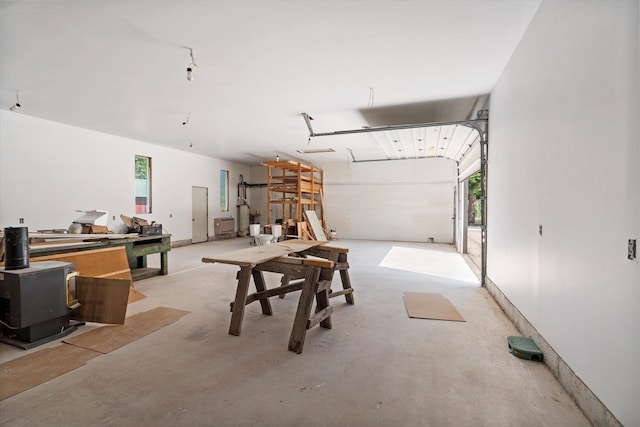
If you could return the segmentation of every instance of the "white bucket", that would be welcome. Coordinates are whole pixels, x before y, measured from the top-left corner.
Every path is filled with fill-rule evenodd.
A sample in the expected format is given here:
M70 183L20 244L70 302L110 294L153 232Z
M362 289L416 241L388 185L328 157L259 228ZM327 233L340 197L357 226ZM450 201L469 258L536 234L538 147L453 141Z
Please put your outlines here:
M271 224L270 226L273 237L273 241L276 242L280 239L279 238L282 234L282 225L280 224Z
M250 236L253 237L254 237L260 234L260 224L251 224L249 225L250 231Z
M256 242L258 246L270 244L273 237L271 234L259 234L256 238Z

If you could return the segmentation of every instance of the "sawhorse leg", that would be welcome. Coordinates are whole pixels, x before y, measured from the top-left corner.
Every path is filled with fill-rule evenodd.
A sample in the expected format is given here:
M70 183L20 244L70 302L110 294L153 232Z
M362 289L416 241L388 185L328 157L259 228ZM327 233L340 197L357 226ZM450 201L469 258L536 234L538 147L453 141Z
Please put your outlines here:
M263 271L253 270L252 274L257 292L262 292L267 290L264 280ZM272 315L273 313L272 308L270 302L268 298L263 298L259 300L260 302L263 314L268 315Z
M338 258L337 269L339 270L342 284L343 290L336 293L335 296L339 296L340 294L344 294L346 302L351 305L354 305L354 300L353 291L350 280L348 270L347 253L341 253Z
M245 308L245 304L248 293L249 284L252 272L252 268L247 266L248 267L242 267L238 273L238 284L235 298L232 310L231 323L230 322L229 334L237 336L240 335Z
M293 326L288 346L289 350L293 351L299 354L302 352L304 344L307 328L307 323L311 314L313 302L318 288L318 281L321 269L318 267L308 267L305 276L305 280L294 320Z

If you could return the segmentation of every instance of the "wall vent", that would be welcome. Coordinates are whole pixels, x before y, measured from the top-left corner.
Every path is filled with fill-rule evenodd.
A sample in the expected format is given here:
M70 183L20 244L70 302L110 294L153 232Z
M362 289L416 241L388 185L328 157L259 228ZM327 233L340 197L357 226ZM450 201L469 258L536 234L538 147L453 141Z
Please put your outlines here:
M235 231L235 218L214 218L214 235L222 235L236 232Z

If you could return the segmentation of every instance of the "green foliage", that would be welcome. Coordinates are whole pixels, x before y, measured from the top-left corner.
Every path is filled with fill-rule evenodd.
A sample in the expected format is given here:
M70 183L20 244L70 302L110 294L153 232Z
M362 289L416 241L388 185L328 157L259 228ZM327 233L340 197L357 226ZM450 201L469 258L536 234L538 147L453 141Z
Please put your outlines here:
M148 179L148 172L149 158L140 156L135 156L135 179Z
M476 196L476 198L480 198L481 194L481 177L480 172L477 172L477 173L469 177L469 194L472 194Z

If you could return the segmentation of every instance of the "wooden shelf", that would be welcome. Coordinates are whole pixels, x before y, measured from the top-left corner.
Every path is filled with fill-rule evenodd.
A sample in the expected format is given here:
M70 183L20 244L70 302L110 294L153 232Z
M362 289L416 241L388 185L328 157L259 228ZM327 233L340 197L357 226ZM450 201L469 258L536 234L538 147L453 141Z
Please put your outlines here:
M304 221L303 210L314 210L318 216L324 221L323 178L323 170L312 166L293 161L274 161L261 163L268 168L268 212L267 221L270 225L277 219L292 223ZM272 207L276 207L276 214L272 213Z

